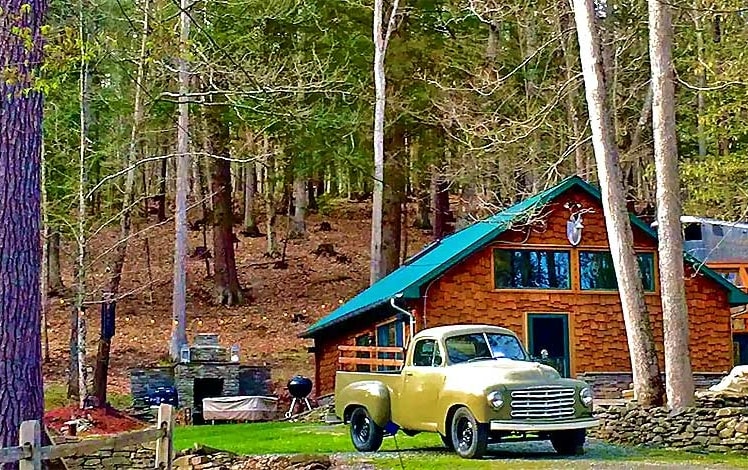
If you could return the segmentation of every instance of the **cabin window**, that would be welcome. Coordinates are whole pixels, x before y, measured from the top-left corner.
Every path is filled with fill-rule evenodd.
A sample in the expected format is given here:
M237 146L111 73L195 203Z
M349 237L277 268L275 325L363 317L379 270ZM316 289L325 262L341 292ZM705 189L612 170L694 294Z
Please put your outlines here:
M743 288L739 273L737 270L730 270L728 271L718 271L718 273L730 282L736 286Z
M617 280L613 264L611 253L607 251L581 251L579 255L580 267L580 286L582 290L618 290ZM637 256L640 274L645 291L652 292L655 290L655 276L654 257L653 253L639 253Z
M509 288L532 289L570 289L570 253L566 251L538 250L514 250L494 249L494 279L495 287L500 289Z
M357 346L368 347L372 346L373 341L371 340L373 339L370 333L366 333L355 338L355 344ZM371 372L371 366L366 364L356 364L356 372ZM369 359L371 357L369 352L361 351L356 351L356 357L359 358Z
M425 339L416 343L413 352L413 366L437 367L441 365L442 361L442 357L440 353L439 347L435 340L429 339Z
M701 241L702 237L701 224L699 223L687 223L684 228L684 241Z

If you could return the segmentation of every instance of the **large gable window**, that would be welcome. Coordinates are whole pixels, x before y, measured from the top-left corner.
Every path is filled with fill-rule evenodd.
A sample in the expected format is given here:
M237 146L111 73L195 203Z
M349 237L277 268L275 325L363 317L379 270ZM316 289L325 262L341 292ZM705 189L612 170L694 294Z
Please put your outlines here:
M580 286L582 290L618 290L617 280L613 264L611 253L607 251L582 251L579 253L580 275ZM653 253L639 253L637 256L639 266L639 270L643 285L645 291L652 292L655 290L655 278L654 257Z
M495 287L499 289L511 288L532 289L570 289L570 253L566 251L542 250L518 250L494 249L494 279Z

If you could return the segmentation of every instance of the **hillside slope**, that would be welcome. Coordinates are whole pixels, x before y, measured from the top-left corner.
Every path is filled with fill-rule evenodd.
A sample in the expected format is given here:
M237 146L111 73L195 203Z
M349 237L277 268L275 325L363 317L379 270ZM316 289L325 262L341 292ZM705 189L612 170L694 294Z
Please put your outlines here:
M368 285L369 269L370 211L369 204L343 202L327 217L312 214L308 221L309 233L305 240L289 240L287 247L288 269L274 269L271 260L264 256L265 238L239 238L237 248L237 265L242 286L251 290L252 299L246 305L228 308L211 304L212 279L206 279L205 261L191 258L188 264L188 338L200 332L217 332L223 345L239 344L242 362L272 365L274 382L280 387L294 374L312 375L313 371L312 357L307 351L310 341L297 338L305 328ZM167 356L171 322L173 223L166 223L149 231L153 284L149 283L144 236L129 245L121 293L132 293L117 304L116 334L112 346L110 389L122 393L129 393L128 368L163 362ZM44 366L46 383L65 381L67 371L71 302L66 298L52 298L48 325L51 361ZM95 298L100 298L100 289L105 284L103 254L117 240L117 231L111 229L90 242L90 261L92 267L87 280L89 292L98 292ZM93 366L99 329L99 313L97 305L88 310L88 363ZM65 244L61 257L65 286L72 287L74 246ZM428 241L428 235L414 229L408 229L409 253L415 252ZM341 262L334 257L313 254L321 243L331 243L337 252L350 260ZM201 232L190 232L190 252L203 244ZM332 231L319 231L321 221L330 222ZM208 232L208 249L212 248L211 236ZM280 239L285 230L280 227Z

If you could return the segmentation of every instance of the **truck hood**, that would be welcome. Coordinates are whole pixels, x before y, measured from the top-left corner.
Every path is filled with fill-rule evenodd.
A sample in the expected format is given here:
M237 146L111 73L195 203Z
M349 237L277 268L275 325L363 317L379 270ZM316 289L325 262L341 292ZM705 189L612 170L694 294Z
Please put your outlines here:
M515 383L527 384L529 382L547 384L564 381L556 370L551 367L535 362L514 360L503 358L468 363L464 363L448 366L451 370L448 376L458 380L468 380L474 384L479 383L487 387L497 384L511 385Z

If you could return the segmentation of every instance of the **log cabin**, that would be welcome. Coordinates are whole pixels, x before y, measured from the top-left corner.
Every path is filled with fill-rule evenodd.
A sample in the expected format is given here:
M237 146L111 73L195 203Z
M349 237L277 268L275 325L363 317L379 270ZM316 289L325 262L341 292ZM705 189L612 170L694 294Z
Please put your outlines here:
M434 242L409 259L403 265L309 327L301 336L314 339L315 393L319 397L333 392L336 370L385 370L398 368L411 331L448 324L469 323L492 324L512 329L522 340L531 355L554 366L562 375L587 380L601 397L616 397L631 384L631 369L624 323L599 191L576 175L503 211ZM706 386L719 380L733 366L733 345L731 337L731 308L748 304L748 294L684 252L685 281L690 331L690 354L697 385ZM646 305L651 319L661 363L662 359L662 324L656 231L630 213L635 253L639 264Z

